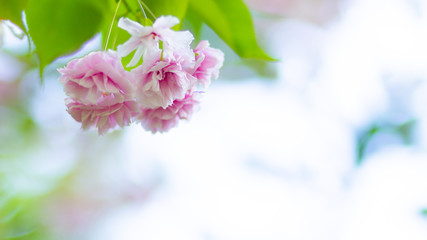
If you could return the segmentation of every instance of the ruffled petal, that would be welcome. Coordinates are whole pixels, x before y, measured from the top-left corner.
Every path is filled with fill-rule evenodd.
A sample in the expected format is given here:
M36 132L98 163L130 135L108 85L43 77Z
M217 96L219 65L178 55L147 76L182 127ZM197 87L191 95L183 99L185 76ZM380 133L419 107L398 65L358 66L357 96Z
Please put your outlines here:
M143 127L145 129L153 133L160 132L165 132L178 125L180 119L189 120L194 112L198 110L199 103L198 96L198 92L193 94L187 94L183 99L179 100L175 100L172 105L171 105L166 108L159 108L151 109L141 108L141 114L137 117Z
M190 44L194 40L194 36L188 31L164 31L168 33L166 34L161 35L164 37L165 41L164 48L165 52L169 57L173 58L177 55L182 58L183 58L184 61L189 62L194 61L195 55L191 48Z

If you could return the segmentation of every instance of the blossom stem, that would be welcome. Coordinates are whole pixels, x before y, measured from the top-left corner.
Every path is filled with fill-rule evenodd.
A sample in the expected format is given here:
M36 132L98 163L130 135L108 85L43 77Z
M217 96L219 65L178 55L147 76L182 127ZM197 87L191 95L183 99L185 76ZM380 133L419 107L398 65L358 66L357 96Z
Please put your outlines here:
M147 16L145 11L140 1L138 0L138 2L142 11L144 15L144 18L147 19Z
M116 44L118 33L116 32L113 42L112 47L112 49L114 49Z
M105 52L108 46L109 39L111 34L112 28L116 17L120 4L122 0L118 0L120 1L117 4L117 6L113 17L112 22L110 25L110 26L106 42L104 49Z
M156 18L156 16L154 14L146 4L141 0L137 0L139 3L141 7L141 9L143 5L147 10L153 17L155 20ZM144 14L145 16L145 11Z

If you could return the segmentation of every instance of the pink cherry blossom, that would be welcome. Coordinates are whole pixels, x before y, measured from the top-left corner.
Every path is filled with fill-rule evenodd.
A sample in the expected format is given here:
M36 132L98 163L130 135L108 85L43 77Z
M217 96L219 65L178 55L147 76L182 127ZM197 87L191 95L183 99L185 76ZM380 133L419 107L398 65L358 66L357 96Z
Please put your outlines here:
M190 75L183 67L183 61L179 61L170 59L165 59L161 60L161 49L156 52L147 53L147 59L142 64L142 65L132 70L132 74L137 86L136 97L137 102L144 108L166 108L172 104L177 99L183 99L188 91L197 83L197 79Z
M69 62L65 67L57 70L63 75L58 79L64 86L64 90L67 95L84 104L96 104L108 95L113 95L116 102L121 102L133 98L134 88L129 76L129 72L125 71L117 54L112 51L104 52L103 50L98 52L93 52L81 58L75 59Z
M59 80L64 85L64 89L66 93L70 98L66 100L67 110L75 120L82 123L82 128L86 129L92 126L97 127L100 134L104 134L109 129L119 126L122 127L129 124L132 116L136 115L137 107L134 98L134 90L135 86L131 80L129 72L125 71L117 54L111 50L107 52L93 52L81 58L73 60L67 64L67 66L58 70L62 75Z
M113 129L117 126L123 127L129 125L132 117L135 116L138 111L136 101L131 101L117 102L113 99L106 99L101 103L96 105L92 104L87 105L77 101L71 98L67 98L66 101L67 110L72 117L78 122L82 122L82 128L85 130L90 127L94 127L98 128L98 133L101 135L105 134L109 129Z
M193 94L188 93L183 99L174 101L173 104L166 108L146 109L142 108L141 113L138 118L145 129L153 133L160 132L165 132L178 125L179 121L184 119L189 120L194 112L198 110L199 104L200 93L196 92L191 93Z
M211 77L217 78L219 74L219 69L222 67L224 59L224 54L221 50L209 47L208 41L201 41L197 46L194 51L196 54L196 62L194 67L195 71L194 70L193 76L197 78L200 83L205 87L209 86L211 81Z
M179 19L172 16L161 16L150 26L144 26L127 18L120 18L118 25L131 34L128 41L118 47L118 53L111 50L94 52L83 57L70 61L65 67L57 70L62 74L58 81L63 84L65 93L70 97L66 99L67 112L77 121L81 123L84 130L95 126L101 135L117 127L125 127L135 120L141 123L144 128L154 133L167 131L177 125L181 119L189 120L192 115L199 107L200 92L196 91L198 82L206 88L210 83L212 77L217 79L224 60L224 55L222 51L210 47L208 41L201 41L194 50L189 46L195 37L188 31L175 31L170 28L179 23ZM142 64L134 68L129 72L124 69L120 58L130 54L135 52L127 67L134 67L142 60Z
M131 20L127 18L120 18L118 24L119 27L127 31L131 35L130 39L123 44L118 46L117 49L121 57L124 57L128 55L136 49L135 54L127 66L128 67L132 67L136 65L144 55L144 61L146 53L152 50L159 50L159 41L163 42L164 55L172 58L177 55L183 58L190 60L194 59L194 54L191 50L190 45L194 38L192 34L188 31L176 31L169 29L179 23L179 19L172 16L160 16L153 24L153 26L143 26L137 22Z

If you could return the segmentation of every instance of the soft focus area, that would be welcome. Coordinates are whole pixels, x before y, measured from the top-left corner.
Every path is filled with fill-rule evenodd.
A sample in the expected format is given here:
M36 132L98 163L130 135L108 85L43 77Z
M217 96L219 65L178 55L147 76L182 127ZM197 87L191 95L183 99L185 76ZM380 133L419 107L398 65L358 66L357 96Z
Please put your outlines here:
M202 28L202 36L225 53L225 63L218 80L214 80L203 97L200 110L193 115L192 119L163 134L153 134L136 125L100 136L95 129L84 132L65 110L63 90L56 69L71 59L102 47L98 35L75 55L57 60L46 68L43 84L39 79L36 59L28 56L28 39L18 39L19 31L6 21L0 23L0 175L0 239L125 240L292 240L427 239L427 0L246 0L253 15L260 45L278 62L242 60L207 27Z

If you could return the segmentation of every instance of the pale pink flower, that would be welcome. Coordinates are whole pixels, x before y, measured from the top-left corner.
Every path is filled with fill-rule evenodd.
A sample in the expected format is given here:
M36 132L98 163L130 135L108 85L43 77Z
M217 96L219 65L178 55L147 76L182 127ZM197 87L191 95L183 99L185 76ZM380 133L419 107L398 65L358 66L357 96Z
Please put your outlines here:
M111 50L107 52L93 52L81 58L73 60L67 64L67 66L58 70L62 75L59 80L64 86L65 93L71 98L66 99L67 110L75 120L82 123L82 128L87 129L92 126L97 127L99 134L103 134L112 128L118 126L122 127L129 124L132 116L136 115L137 110L137 105L134 99L134 90L135 86L131 80L129 72L125 71L117 54Z
M192 76L183 68L182 63L176 60L166 59L161 60L161 49L156 52L151 52L147 54L147 59L142 64L142 65L132 70L132 75L136 82L137 89L136 90L136 101L144 108L166 108L170 105L177 99L183 99L188 91L197 83L197 79Z
M68 113L78 122L82 122L82 127L85 131L90 127L94 127L98 128L98 133L101 135L106 133L109 129L113 129L117 126L123 127L129 125L132 117L135 116L138 111L138 107L135 101L129 100L131 101L117 102L113 99L106 99L101 103L96 105L92 104L87 105L77 101L71 98L66 98L66 104Z
M191 93L193 94L188 93L183 99L173 101L173 104L166 108L146 109L142 108L140 114L138 118L145 129L153 133L160 132L165 132L178 125L180 120L189 120L194 112L198 110L199 104L200 93L196 92Z
M153 26L143 26L139 23L126 18L119 18L118 26L131 34L130 39L123 44L118 46L117 49L121 57L125 57L135 50L135 54L127 66L128 67L132 67L136 65L143 56L145 61L145 56L148 51L161 49L159 47L159 41L163 42L164 55L170 58L174 58L175 56L179 56L190 61L194 59L194 54L191 50L190 45L194 38L192 34L188 31L175 31L170 28L179 23L179 19L172 16L160 16L153 24Z
M201 41L197 46L194 51L196 54L196 63L195 63L193 76L197 78L200 83L205 87L209 86L212 77L217 79L219 74L219 69L222 67L224 59L224 54L221 50L209 47L208 41Z
M65 67L57 70L63 75L58 79L64 86L64 90L67 95L84 104L96 104L105 97L111 95L113 96L116 102L121 102L133 98L134 88L133 84L130 79L129 72L125 71L121 63L120 57L113 51L102 51L98 52L93 52L81 58L75 59L69 62Z

